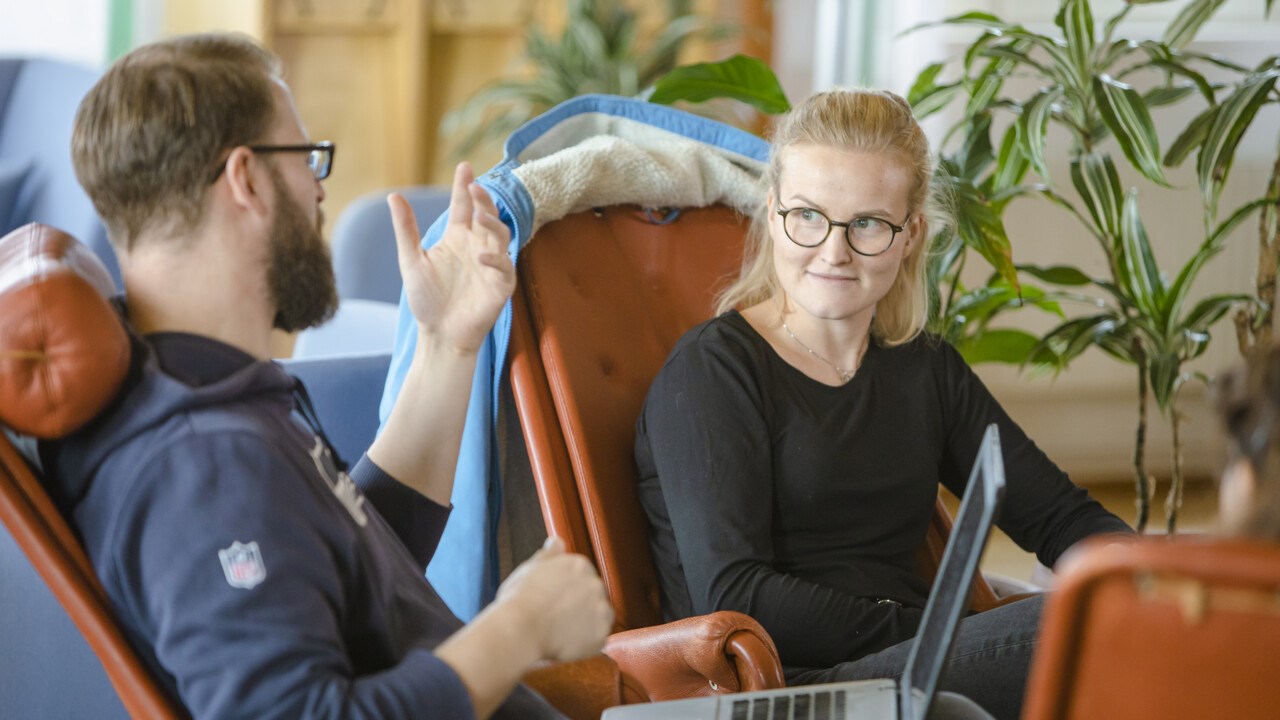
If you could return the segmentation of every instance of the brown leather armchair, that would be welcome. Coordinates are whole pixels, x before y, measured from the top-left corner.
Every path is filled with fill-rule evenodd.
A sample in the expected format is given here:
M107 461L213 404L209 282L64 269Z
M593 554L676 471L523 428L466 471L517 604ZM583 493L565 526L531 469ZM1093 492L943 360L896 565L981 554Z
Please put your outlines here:
M9 281L0 290L0 423L18 433L46 439L60 438L80 427L107 405L123 381L129 362L129 344L123 327L103 295L113 287L109 274L89 249L62 232L32 223L0 239L0 276ZM102 588L82 547L27 463L5 436L0 435L0 519L101 661L126 710L133 718L181 718L187 714L164 695L120 632Z
M100 412L117 392L129 366L129 343L123 326L104 296L112 290L110 277L94 254L67 234L32 223L0 239L0 426L18 434L52 440L74 431ZM5 435L0 432L0 520L96 654L129 716L155 720L186 717L185 711L164 693L123 636L90 562L73 531L51 501L36 473ZM525 680L573 720L597 719L603 709L645 695L644 689L622 674L614 661L601 654L585 661L544 667L531 673Z
M605 650L644 684L653 700L778 687L784 683L773 643L758 623L739 613L717 613L663 625L658 581L649 546L647 520L637 498L633 450L635 426L648 387L682 333L712 315L714 294L735 277L741 265L746 223L729 207L683 209L676 217L659 217L631 205L574 214L540 228L520 256L509 359L512 389L548 533L563 539L570 550L591 557L602 576L616 613L616 634ZM940 500L922 555L922 574L932 578L950 530L951 520ZM989 585L980 578L975 584L974 608L985 609L999 603ZM648 663L644 659L679 652L684 658L676 663Z
M1248 541L1199 538L1150 539L1127 545L1107 545L1104 540L1089 541L1061 564L1058 582L1046 605L1040 641L1032 665L1023 717L1027 720L1101 720L1157 717L1175 720L1209 718L1275 718L1280 710L1280 659L1280 547Z

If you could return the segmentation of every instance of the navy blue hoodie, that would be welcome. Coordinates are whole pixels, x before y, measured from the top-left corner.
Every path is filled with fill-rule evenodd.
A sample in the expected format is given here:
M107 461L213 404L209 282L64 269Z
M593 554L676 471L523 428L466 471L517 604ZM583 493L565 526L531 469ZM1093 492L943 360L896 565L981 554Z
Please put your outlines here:
M134 359L124 391L104 414L74 436L40 450L51 493L78 530L94 566L134 647L175 697L197 718L468 718L474 715L464 684L431 650L461 626L423 576L449 511L396 481L363 456L348 476L337 470L324 442L294 414L296 380L278 367L220 342L194 335L167 333L134 340ZM521 685L495 717L560 717L545 701Z

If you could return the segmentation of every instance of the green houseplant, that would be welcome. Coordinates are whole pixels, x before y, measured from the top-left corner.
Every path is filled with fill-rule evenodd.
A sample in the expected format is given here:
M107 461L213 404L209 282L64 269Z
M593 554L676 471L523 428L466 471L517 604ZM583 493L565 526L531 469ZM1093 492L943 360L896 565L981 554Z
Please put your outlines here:
M1134 368L1138 383L1138 415L1133 456L1138 528L1147 527L1155 482L1145 467L1149 396L1173 431L1173 470L1166 506L1167 529L1175 529L1183 484L1178 392L1187 381L1206 378L1186 371L1186 363L1206 352L1214 325L1232 310L1241 349L1268 339L1275 293L1280 193L1280 156L1263 195L1219 219L1218 201L1240 140L1264 103L1275 102L1280 60L1273 56L1252 69L1186 48L1224 0L1189 0L1158 40L1136 41L1116 36L1135 2L1129 2L1098 28L1088 0L1063 0L1056 18L1057 34L1036 33L987 13L968 13L928 25L975 26L981 33L964 51L959 79L942 82L947 63L932 64L921 72L907 96L920 118L956 105L960 116L945 135L939 173L953 191L957 226L940 232L927 270L937 290L930 328L956 345L970 363L1001 362L1060 370L1092 346ZM1169 187L1164 171L1195 153L1205 217L1199 247L1173 274L1161 270L1138 208L1138 188L1122 188L1113 152L1153 184ZM1013 201L1037 197L1062 209L1079 226L1079 236L1100 253L1109 272L1095 278L1073 265L1045 267L1016 263L1002 214ZM654 101L732 96L768 112L780 112L759 98L772 95L777 84L767 69L715 65L678 69L658 81ZM1199 273L1239 225L1261 209L1257 292L1212 295L1192 304L1187 301ZM1150 111L1198 97L1206 107L1177 137L1163 156ZM1071 139L1070 189L1049 173L1044 141L1050 124L1065 128ZM1055 315L1060 323L1042 337L1017 329L992 326L994 318L1027 306ZM984 283L968 287L962 278L970 251L979 254L991 270ZM1020 97L1004 93L1006 80L1014 74L1038 80L1038 88ZM1237 74L1234 82L1210 83L1201 70L1209 65ZM1146 80L1142 93L1127 80ZM1063 306L1086 309L1069 317ZM1024 277L1047 284L1044 289L1030 284Z
M1185 364L1207 350L1211 328L1234 308L1242 337L1269 325L1271 296L1240 293L1212 295L1190 305L1188 297L1200 271L1221 249L1230 232L1260 208L1269 208L1263 216L1264 249L1259 284L1274 286L1276 177L1265 195L1219 218L1217 203L1240 139L1263 103L1272 102L1280 65L1274 57L1252 70L1186 48L1223 0L1191 0L1173 20L1161 40L1133 41L1115 35L1134 3L1126 4L1097 30L1088 0L1064 0L1055 21L1060 35L1040 34L985 13L967 13L936 24L974 26L982 33L964 52L960 79L939 83L944 64L929 65L917 79L909 98L922 115L963 102L961 118L948 133L959 139L960 150L944 156L944 166L957 183L960 212L986 208L993 224L1011 200L1039 196L1064 210L1106 260L1107 276L1094 278L1075 267L1016 266L1017 271L1056 286L1055 296L1086 302L1087 312L1064 320L1032 345L1017 337L1028 363L1063 367L1091 346L1135 368L1140 398L1133 462L1140 530L1146 528L1154 485L1145 463L1148 395L1173 430L1173 473L1166 504L1167 529L1175 529L1183 484L1178 392L1185 383L1200 376L1185 371ZM1113 148L1149 182L1168 187L1163 166L1178 164L1196 150L1204 214L1201 243L1190 259L1171 273L1161 270L1138 208L1138 189L1121 187ZM1163 156L1150 111L1193 97L1201 99L1207 108L1180 133ZM1070 194L1049 171L1045 158L1045 135L1050 124L1065 128L1071 139ZM1040 87L1018 98L1003 94L1006 79L1015 74L1035 78ZM1209 63L1241 74L1239 83L1210 83L1199 69ZM995 117L1008 121L997 150L989 138ZM939 278L947 278L947 270L956 263L943 256ZM1125 81L1136 78L1149 81L1144 92ZM1018 284L1006 275L999 280L1012 288ZM1024 179L1033 171L1039 182Z
M633 96L650 87L657 78L676 68L680 50L693 38L719 39L736 34L736 29L709 21L692 13L692 0L666 0L662 28L650 36L642 32L636 11L622 0L569 0L565 28L555 37L534 22L527 28L525 49L518 60L529 72L488 83L442 119L441 135L452 140L452 154L459 158L471 155L477 148L498 141L541 112L575 96L588 93L606 93Z

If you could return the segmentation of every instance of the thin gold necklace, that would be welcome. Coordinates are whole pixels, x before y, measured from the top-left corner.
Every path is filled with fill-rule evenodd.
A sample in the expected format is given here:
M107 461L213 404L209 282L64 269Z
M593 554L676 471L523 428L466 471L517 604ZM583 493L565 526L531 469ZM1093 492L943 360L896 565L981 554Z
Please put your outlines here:
M780 324L790 337L806 351L815 358L832 368L836 372L840 378L841 384L847 384L852 378L856 372L856 367L852 370L846 371L821 355L816 352L796 336L790 329L785 321Z

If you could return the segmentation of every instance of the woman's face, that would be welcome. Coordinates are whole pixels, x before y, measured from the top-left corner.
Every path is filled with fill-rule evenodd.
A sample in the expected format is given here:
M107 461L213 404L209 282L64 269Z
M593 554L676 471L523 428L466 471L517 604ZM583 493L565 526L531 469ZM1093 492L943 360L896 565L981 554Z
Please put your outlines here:
M878 302L885 296L898 274L905 256L918 250L921 222L918 217L908 218L911 174L901 162L888 154L852 152L820 145L796 144L783 151L776 197L770 194L769 223L775 272L793 308L821 320L864 320L869 323ZM820 212L832 221L844 223L859 218L873 218L906 228L894 237L888 250L871 257L855 253L846 239L845 228L833 226L825 241L815 247L802 247L788 238L779 209L810 208ZM876 223L865 220L857 224L864 229ZM806 214L806 218L821 220L815 214Z

